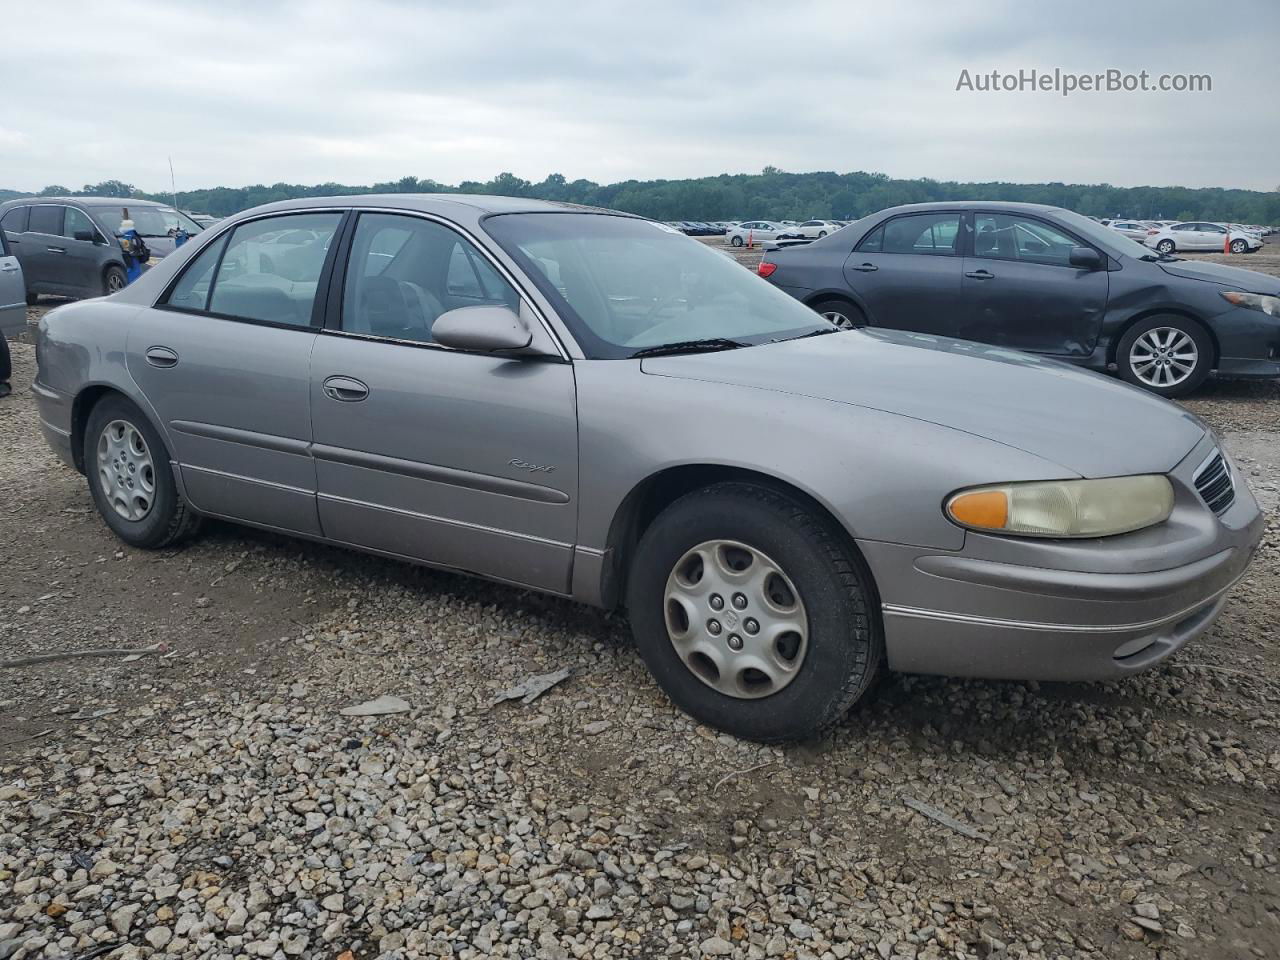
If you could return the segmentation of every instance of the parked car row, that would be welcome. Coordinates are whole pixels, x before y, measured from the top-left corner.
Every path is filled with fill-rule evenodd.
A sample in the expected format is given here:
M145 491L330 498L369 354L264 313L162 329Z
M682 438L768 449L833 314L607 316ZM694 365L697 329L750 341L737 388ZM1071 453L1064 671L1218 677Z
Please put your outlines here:
M641 656L670 698L699 720L740 736L770 741L811 736L839 721L887 664L892 670L1045 680L1119 678L1159 663L1209 627L1249 564L1265 523L1246 483L1204 423L1158 398L1019 350L952 339L955 334L1093 363L1117 337L1138 379L1156 388L1200 375L1204 355L1222 370L1275 372L1277 280L1163 257L1067 211L1002 204L894 208L766 260L769 286L724 255L639 217L514 198L451 195L301 199L246 211L204 233L113 296L57 307L40 320L34 392L43 436L66 463L83 473L102 521L124 542L159 549L193 534L207 515L490 578L627 613ZM911 330L841 330L809 309L815 295L845 319ZM1175 313L1157 290L1173 290L1202 320Z
M115 292L126 286L126 266L118 239L126 212L156 261L174 251L179 231L193 237L205 229L189 216L169 206L145 200L80 197L19 198L0 204L0 229L23 270L27 303L33 303L40 294L76 297L92 297Z
M1185 395L1214 371L1236 377L1280 377L1280 279L1231 266L1177 259L1162 236L1154 250L1092 220L1060 208L1020 203L913 204L882 211L802 248L767 251L759 267L760 275L841 327L887 327L935 337L958 338L1037 354L1101 371L1112 371L1130 382L1164 396ZM1173 232L1182 243L1192 231ZM1213 234L1220 250L1224 235Z

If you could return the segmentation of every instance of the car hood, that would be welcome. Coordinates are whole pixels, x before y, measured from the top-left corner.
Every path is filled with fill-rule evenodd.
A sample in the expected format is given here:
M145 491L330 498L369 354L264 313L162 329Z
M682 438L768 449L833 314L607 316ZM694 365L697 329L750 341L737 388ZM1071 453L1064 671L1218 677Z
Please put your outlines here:
M994 346L888 330L863 330L826 335L722 352L646 358L641 365L646 374L709 381L800 395L880 410L962 431L1028 452L1087 478L1169 471L1201 440L1206 428L1195 416L1172 403L1121 382L1061 363Z
M1156 263L1165 272L1174 276L1212 282L1240 289L1244 291L1274 295L1280 295L1280 279L1251 270L1205 261L1180 260L1170 263Z

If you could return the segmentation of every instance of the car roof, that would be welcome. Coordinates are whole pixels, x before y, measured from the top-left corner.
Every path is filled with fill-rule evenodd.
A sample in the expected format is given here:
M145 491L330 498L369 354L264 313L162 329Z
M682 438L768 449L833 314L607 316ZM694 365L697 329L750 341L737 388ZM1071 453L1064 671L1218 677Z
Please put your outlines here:
M876 216L901 213L939 211L979 207L985 210L1032 213L1064 213L1069 211L1062 207L1044 204L1006 201L969 200L941 201L901 205L874 212Z
M281 210L294 210L340 206L353 207L387 207L431 213L445 213L450 208L467 207L481 214L535 212L574 212L599 213L630 217L634 215L604 208L563 202L478 194L416 194L370 194L301 198L281 201L254 208L254 213Z
M173 209L171 204L135 198L119 198L76 196L31 196L16 198L6 201L5 205L53 203L70 203L88 207L114 207L118 206L151 207Z

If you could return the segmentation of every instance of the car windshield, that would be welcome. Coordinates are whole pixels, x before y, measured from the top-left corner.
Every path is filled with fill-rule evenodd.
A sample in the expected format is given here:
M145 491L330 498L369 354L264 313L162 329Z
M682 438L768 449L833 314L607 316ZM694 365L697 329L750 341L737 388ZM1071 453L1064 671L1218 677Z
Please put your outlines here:
M1137 258L1152 257L1152 250L1136 240L1130 239L1113 227L1103 226L1089 218L1070 211L1060 210L1055 214L1065 225L1084 238L1111 252Z
M95 206L90 208L95 216L115 234L119 235L125 209L133 221L137 231L143 238L155 238L172 236L181 226L190 236L200 232L204 229L188 216L172 208L132 206L125 202L118 206Z
M751 345L832 330L831 325L799 302L743 268L731 258L660 223L621 216L580 213L527 213L490 216L484 227L523 268L556 307L589 357L600 359L632 357L664 346L682 345L689 350L705 340L711 349Z

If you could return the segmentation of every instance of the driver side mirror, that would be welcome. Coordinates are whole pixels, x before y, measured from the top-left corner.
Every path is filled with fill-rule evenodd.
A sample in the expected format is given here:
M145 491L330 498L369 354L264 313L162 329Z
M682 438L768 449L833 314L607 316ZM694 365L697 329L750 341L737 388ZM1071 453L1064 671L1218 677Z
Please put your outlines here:
M78 241L87 242L94 242L96 238L94 231L88 230L75 230L73 236L73 238Z
M1103 259L1095 249L1085 246L1073 246L1070 251L1069 260L1070 265L1079 269L1096 270L1103 268Z
M440 315L434 322L431 329L432 337L439 344L456 349L485 352L515 351L528 347L532 341L532 333L522 318L508 307L484 305L456 308Z

